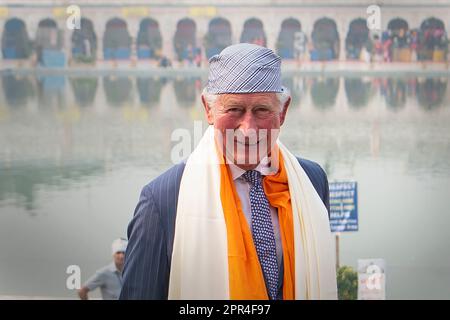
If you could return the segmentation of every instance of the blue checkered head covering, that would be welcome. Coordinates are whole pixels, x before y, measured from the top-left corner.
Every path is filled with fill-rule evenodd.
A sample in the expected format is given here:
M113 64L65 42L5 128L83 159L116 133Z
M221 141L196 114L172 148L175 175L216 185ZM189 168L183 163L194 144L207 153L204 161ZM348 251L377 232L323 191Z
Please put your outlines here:
M281 58L271 50L267 48L252 44L243 43L229 46L223 50L220 54L212 56L209 61L210 65L208 81L206 91L212 94L235 93L275 92L283 92L281 81Z

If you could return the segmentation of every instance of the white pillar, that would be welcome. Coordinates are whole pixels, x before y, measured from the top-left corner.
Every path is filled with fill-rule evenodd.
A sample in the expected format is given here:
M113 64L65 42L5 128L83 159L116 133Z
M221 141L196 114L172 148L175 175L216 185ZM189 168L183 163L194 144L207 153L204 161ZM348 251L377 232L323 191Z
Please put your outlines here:
M266 34L267 42L266 46L271 49L275 51L276 43L281 26L281 22L279 18L276 17L276 15L270 14L268 15L262 19L263 27L265 34Z
M201 48L202 61L201 64L203 65L207 64L206 52L204 44L204 39L208 31L208 29L209 23L212 18L212 17L205 16L198 19L195 19L196 27L196 46L200 48Z
M94 19L90 20L93 22L94 27L94 31L96 35L97 41L96 61L102 61L104 57L103 56L103 49L104 35L106 27L106 22L109 18L100 19L96 18L98 19Z
M128 32L131 38L130 53L130 59L134 65L137 59L137 36L139 31L140 19L141 18L135 17L126 20Z
M339 34L339 55L338 60L343 61L347 60L346 59L346 55L345 40L347 35L348 29L348 24L346 19L339 19L337 22L335 19L335 21L337 25L337 30Z
M312 46L312 35L313 27L314 23L318 17L314 16L313 15L304 13L306 14L303 14L298 17L301 25L301 29L305 34L307 38L307 42L306 51L304 58L304 59L309 60L310 58L310 49Z
M66 66L68 66L71 59L71 38L73 30L68 29L66 25L66 20L58 20L57 22L58 30L62 35L62 47L61 49L65 56Z
M212 18L208 17L202 17L194 20L196 24L196 36L197 46L203 48L203 44L205 35L207 34L208 30L209 23Z
M244 15L236 14L237 15L227 16L226 17L230 23L231 27L232 35L232 44L235 44L240 42L240 38L243 30L244 23L247 19Z
M159 23L161 27L162 41L162 49L163 55L172 61L176 60L176 55L174 50L173 41L174 36L176 31L176 26L177 22L182 19L172 15L167 14L159 18Z

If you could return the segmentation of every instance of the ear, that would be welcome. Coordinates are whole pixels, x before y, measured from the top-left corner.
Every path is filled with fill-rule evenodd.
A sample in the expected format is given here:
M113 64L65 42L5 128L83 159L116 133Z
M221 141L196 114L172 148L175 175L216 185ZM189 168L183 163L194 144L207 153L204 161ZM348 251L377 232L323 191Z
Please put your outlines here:
M214 119L213 115L213 111L211 106L209 105L208 104L203 94L201 97L201 98L203 106L204 106L205 112L206 117L209 125L213 125L214 123L213 119Z
M289 97L285 103L282 110L280 114L280 127L284 123L287 112L289 106L291 101L291 97Z

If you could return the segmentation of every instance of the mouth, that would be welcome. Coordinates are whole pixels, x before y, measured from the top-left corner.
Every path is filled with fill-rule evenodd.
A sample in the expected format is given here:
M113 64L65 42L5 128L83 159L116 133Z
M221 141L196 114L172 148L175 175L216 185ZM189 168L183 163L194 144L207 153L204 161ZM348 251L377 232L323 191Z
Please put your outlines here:
M236 139L233 141L237 144L243 145L246 146L255 146L259 145L259 144L263 139L256 141L258 142L251 143L247 141L241 141L237 139Z

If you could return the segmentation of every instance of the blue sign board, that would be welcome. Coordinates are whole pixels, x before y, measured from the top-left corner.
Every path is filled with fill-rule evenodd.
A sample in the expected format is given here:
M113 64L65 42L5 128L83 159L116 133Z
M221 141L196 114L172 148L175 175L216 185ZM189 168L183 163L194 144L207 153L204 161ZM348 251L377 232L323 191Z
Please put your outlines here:
M357 183L354 181L344 181L340 182L330 182L329 186L330 192L330 226L332 232L339 232L358 231L358 217L357 194Z

